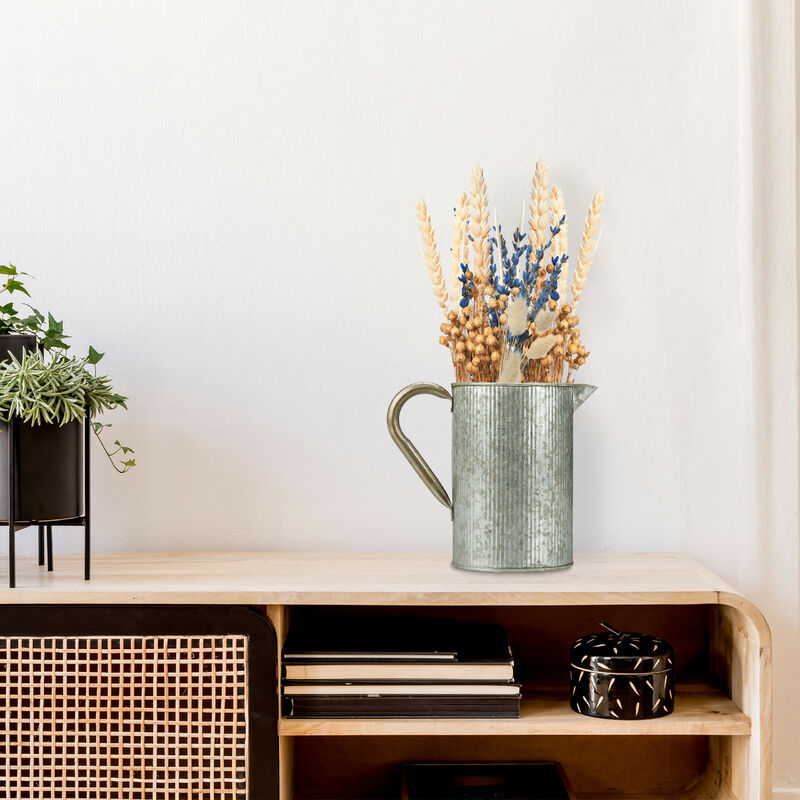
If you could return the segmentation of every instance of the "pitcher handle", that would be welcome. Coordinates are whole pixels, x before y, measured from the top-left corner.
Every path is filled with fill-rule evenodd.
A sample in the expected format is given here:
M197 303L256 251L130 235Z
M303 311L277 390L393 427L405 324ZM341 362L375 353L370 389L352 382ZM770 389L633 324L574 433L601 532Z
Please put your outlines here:
M420 394L427 394L450 400L452 405L452 396L447 390L437 384L429 383L415 383L409 385L397 393L390 403L387 414L387 423L390 434L395 443L433 495L452 512L452 503L448 494L428 464L402 430L399 423L400 412L405 403L411 398Z

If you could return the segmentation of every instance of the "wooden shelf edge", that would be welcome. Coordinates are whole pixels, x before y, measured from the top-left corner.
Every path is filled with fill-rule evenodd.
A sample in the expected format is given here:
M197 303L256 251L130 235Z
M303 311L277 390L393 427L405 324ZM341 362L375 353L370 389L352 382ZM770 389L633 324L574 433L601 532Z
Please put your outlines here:
M93 556L92 581L83 581L83 556L58 555L54 573L39 569L34 555L18 557L16 590L0 587L0 604L48 603L129 604L135 603L293 605L436 605L479 606L718 604L720 593L736 594L727 584L690 557L667 553L575 553L575 565L567 571L495 574L454 569L448 553L217 553L99 553Z
M584 735L636 735L669 736L680 735L747 736L751 734L751 720L723 693L709 686L678 687L675 710L671 715L653 720L605 720L579 715L570 709L565 696L560 693L532 691L523 701L520 719L299 719L280 717L278 734L283 737L316 736L389 736Z

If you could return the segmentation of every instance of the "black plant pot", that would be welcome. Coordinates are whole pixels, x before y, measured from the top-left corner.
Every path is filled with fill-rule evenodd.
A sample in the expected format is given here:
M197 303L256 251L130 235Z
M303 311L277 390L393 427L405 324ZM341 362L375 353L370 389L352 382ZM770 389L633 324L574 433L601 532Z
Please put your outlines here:
M0 336L0 363L5 362L8 358L10 352L17 360L21 360L23 353L28 350L34 350L36 347L36 337L32 334L4 334Z
M83 515L83 422L74 421L62 426L55 424L32 425L21 422L17 423L15 519L18 523L33 522L49 522L74 518ZM8 423L0 422L0 521L8 523L9 496L8 453Z
M74 518L83 515L83 465L84 451L83 423L76 421L65 425L17 423L15 517L17 523L36 522L49 522ZM8 523L9 495L8 423L0 421L0 521ZM24 351L36 348L35 335L0 335L0 362L7 360L8 351L20 360Z

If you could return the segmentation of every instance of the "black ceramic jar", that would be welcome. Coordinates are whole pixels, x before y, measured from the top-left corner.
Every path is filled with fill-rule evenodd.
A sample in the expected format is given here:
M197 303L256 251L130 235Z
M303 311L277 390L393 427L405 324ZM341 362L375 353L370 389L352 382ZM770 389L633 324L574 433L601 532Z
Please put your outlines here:
M573 643L570 653L570 705L575 712L590 716L611 719L650 719L667 715L672 712L674 705L674 655L672 647L664 640L649 635L617 631L601 622L608 632L588 635L580 638Z

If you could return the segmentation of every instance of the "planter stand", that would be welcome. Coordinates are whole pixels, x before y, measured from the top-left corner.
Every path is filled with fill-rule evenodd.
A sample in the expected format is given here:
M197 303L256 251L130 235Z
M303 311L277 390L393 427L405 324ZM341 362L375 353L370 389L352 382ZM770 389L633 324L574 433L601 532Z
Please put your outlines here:
M8 446L6 456L8 460L9 492L8 526L9 542L8 548L9 558L9 588L15 588L15 533L33 525L38 525L38 563L41 567L44 563L45 539L46 537L47 571L53 571L52 527L57 526L82 526L84 530L84 580L90 580L90 562L91 550L90 527L90 446L91 420L87 414L84 423L84 479L83 483L84 501L83 515L66 519L47 521L33 521L18 523L15 518L16 512L16 460L18 444L18 419L14 418L8 422Z

